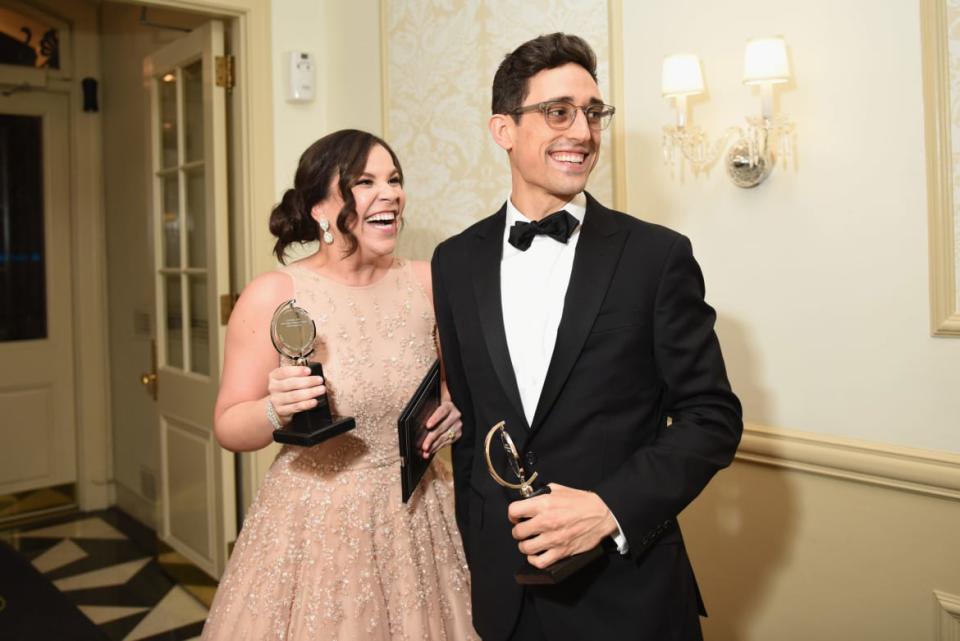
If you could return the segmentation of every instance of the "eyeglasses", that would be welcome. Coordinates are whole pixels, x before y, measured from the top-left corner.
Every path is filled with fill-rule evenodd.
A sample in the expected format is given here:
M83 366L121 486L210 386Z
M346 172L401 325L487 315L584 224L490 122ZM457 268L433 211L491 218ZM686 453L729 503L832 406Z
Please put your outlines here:
M547 101L519 108L510 113L517 115L538 111L542 113L547 125L554 129L563 130L572 126L578 110L583 111L588 125L592 130L605 130L610 123L615 112L615 107L600 103L591 104L581 107L566 101Z

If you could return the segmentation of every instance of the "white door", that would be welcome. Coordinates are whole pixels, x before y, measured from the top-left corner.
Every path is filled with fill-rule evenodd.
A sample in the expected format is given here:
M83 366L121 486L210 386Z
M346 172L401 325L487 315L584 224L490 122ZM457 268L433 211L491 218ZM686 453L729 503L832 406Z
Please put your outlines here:
M144 59L144 74L150 90L152 142L152 194L158 361L157 384L161 455L160 538L213 576L220 576L226 564L226 543L236 537L234 455L219 448L213 434L213 411L217 392L225 328L220 319L219 299L229 293L226 109L225 89L215 85L215 59L223 54L223 26L214 20Z
M68 128L68 96L45 92L24 92L0 97L0 364L0 495L76 481L76 451L73 358Z

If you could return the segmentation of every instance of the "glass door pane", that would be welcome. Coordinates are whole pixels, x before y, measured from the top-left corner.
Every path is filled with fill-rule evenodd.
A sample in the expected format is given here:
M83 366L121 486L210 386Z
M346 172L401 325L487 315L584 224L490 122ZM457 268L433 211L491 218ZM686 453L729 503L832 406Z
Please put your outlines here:
M161 241L163 245L162 253L164 267L179 268L181 260L180 253L180 218L178 173L161 177L162 213L162 230Z
M167 72L158 81L161 152L161 167L165 168L176 167L178 163L177 144L178 133L176 108L177 90L176 74L172 72Z
M162 264L160 272L165 292L166 340L162 343L166 353L162 359L166 366L204 375L210 375L210 338L207 271L208 232L206 171L204 157L204 106L202 60L164 72L155 78L158 99L160 153L156 178L161 197L161 244Z
M47 338L47 302L44 223L42 144L42 117L0 114L0 341L16 341Z
M205 173L202 167L185 170L186 184L187 188L185 217L188 253L188 266L194 268L206 268L207 247L206 242L207 237L206 232L207 225L206 214L206 190Z
M170 367L183 368L183 309L181 291L181 278L177 276L169 276L164 279L164 298L166 311L165 320L166 345L165 343L166 355L165 364Z
M35 15L19 12L10 8L0 7L0 64L6 64L39 68L60 69L60 41L58 29Z
M186 248L186 267L189 272L189 320L186 337L189 356L189 370L197 374L210 375L210 322L208 310L207 265L207 223L206 200L207 188L204 161L204 118L202 60L198 60L180 69L183 86L181 111L183 138L183 155L181 159L181 175L185 188L183 219Z
M198 60L182 69L184 96L185 142L186 162L203 161L204 138L202 69L202 61Z
M205 277L191 277L189 281L190 291L190 339L191 371L208 376L210 372L209 319L207 304L207 285Z

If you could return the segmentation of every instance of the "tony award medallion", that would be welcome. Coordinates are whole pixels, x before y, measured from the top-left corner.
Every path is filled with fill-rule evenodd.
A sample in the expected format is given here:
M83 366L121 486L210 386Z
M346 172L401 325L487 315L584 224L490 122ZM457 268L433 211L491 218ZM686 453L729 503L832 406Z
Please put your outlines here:
M538 476L537 471L528 477L522 465L519 453L512 439L505 428L505 422L501 421L492 427L487 433L484 444L486 460L489 473L495 482L504 487L517 490L523 499L551 493L548 485L535 486L534 482ZM543 569L537 568L526 561L515 573L516 583L523 585L547 585L556 584L586 565L596 558L602 555L602 549L598 546L585 552L562 559ZM491 450L494 437L499 441L510 472L518 481L512 482L505 480L495 467Z
M322 364L316 362L308 362L307 358L314 352L314 343L317 335L315 323L304 309L296 306L294 300L289 300L280 305L275 311L271 322L270 333L272 342L278 353L300 366L308 366L313 376L323 376ZM318 403L315 407L295 414L287 426L274 431L273 437L276 442L305 446L311 446L355 428L355 419L351 417L338 417L332 415L327 396L323 395L317 398Z

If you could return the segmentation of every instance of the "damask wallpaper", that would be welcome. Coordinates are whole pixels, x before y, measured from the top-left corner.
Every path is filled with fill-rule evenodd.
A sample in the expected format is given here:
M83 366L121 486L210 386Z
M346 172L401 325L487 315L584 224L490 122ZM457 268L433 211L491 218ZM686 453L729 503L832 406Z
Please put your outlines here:
M608 6L606 0L382 0L385 35L385 136L397 153L404 169L407 196L406 221L401 241L401 254L412 258L429 259L437 243L496 211L509 195L510 177L507 156L492 140L487 129L494 72L505 55L525 41L542 34L560 31L575 33L588 41L597 53L599 85L606 101L610 103ZM612 204L610 129L604 132L600 158L587 189L604 203Z
M953 150L953 162L954 244L955 272L958 276L956 280L956 296L954 309L960 309L960 0L947 0L949 66L950 96L951 138Z

